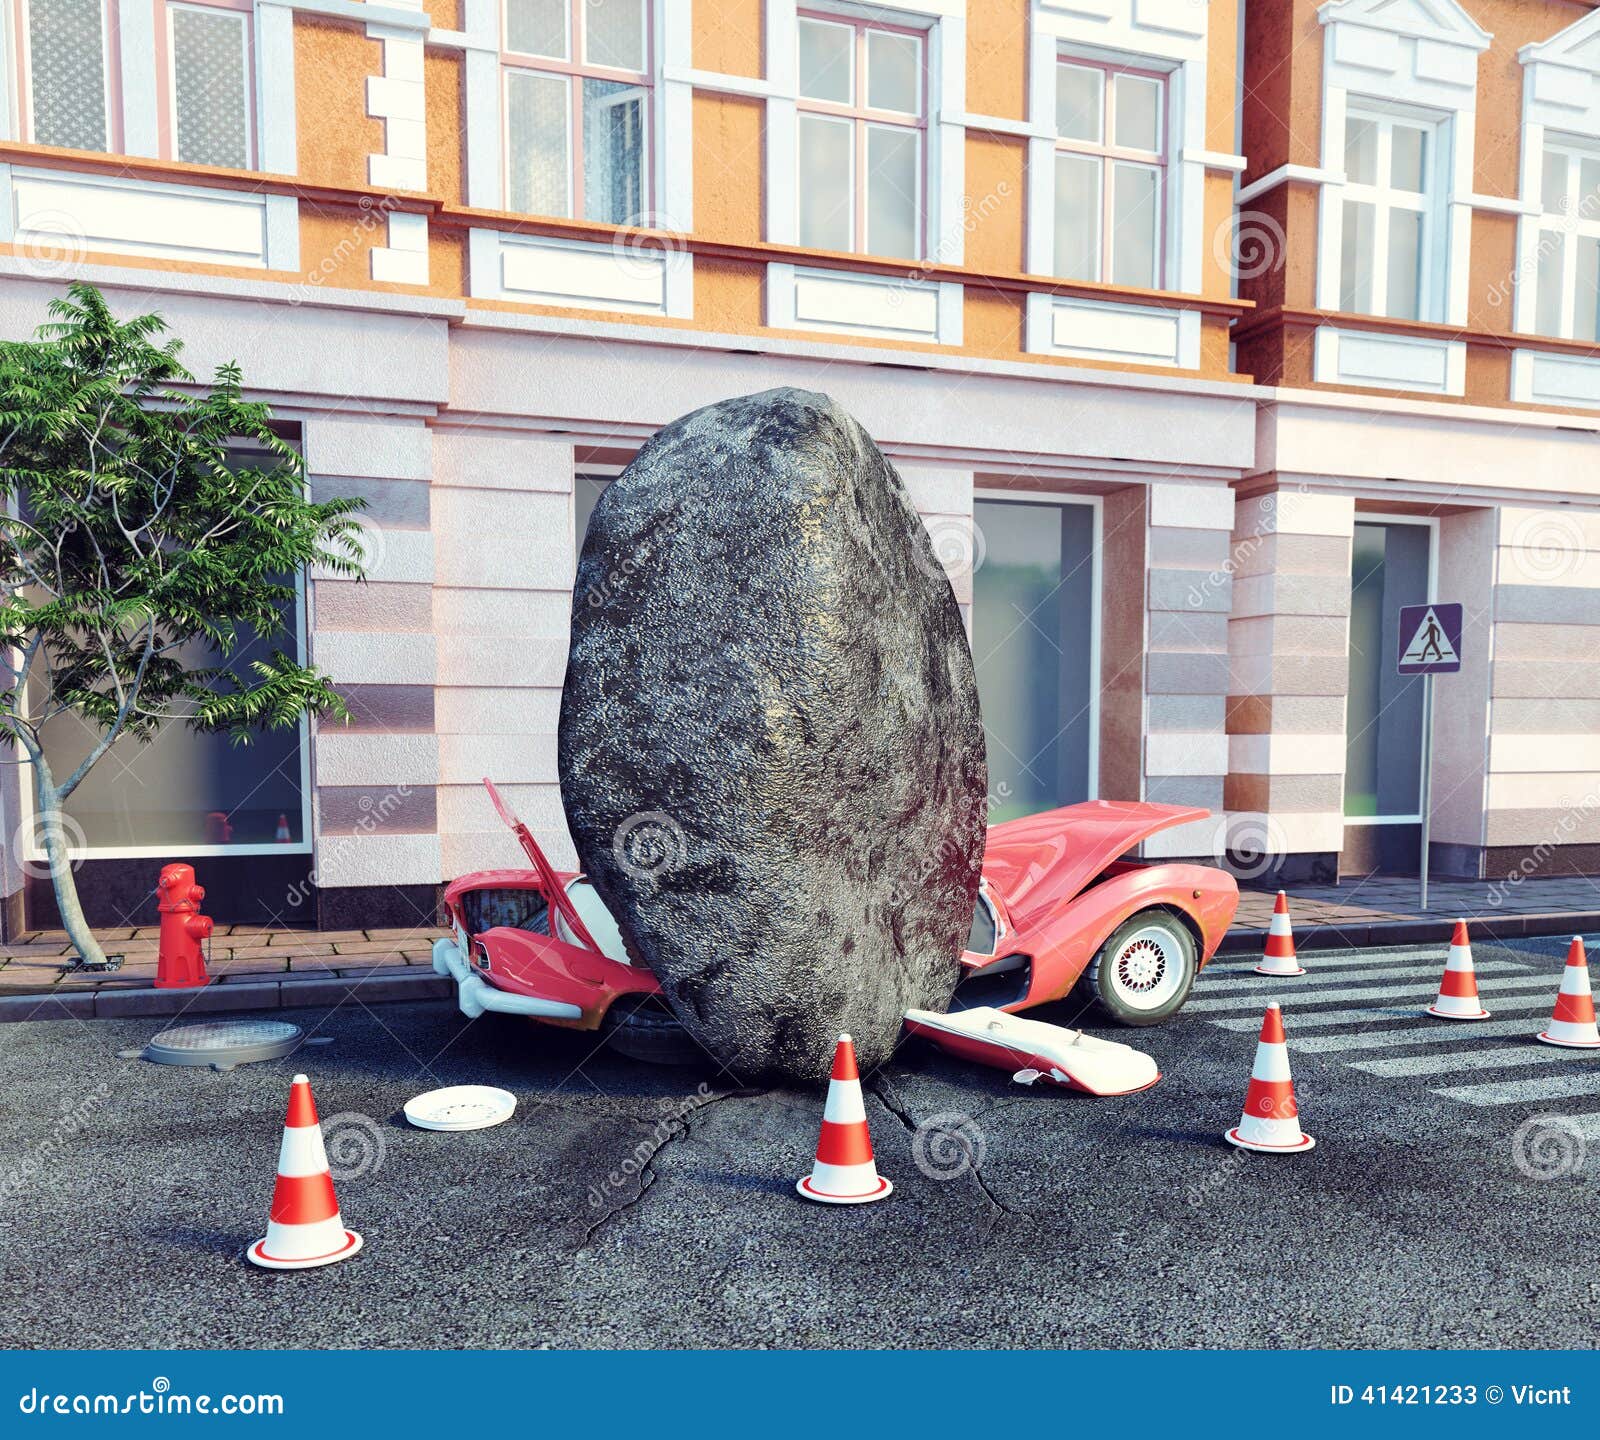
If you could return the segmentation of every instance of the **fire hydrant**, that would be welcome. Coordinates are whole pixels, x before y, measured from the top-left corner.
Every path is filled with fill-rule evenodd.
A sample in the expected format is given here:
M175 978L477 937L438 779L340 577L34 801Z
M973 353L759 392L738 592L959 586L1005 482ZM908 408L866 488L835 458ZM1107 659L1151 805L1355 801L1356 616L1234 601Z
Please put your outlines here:
M198 912L205 895L204 888L196 883L193 867L178 863L164 866L158 881L160 924L157 974L154 982L155 988L199 988L209 983L201 942L212 936L213 919Z

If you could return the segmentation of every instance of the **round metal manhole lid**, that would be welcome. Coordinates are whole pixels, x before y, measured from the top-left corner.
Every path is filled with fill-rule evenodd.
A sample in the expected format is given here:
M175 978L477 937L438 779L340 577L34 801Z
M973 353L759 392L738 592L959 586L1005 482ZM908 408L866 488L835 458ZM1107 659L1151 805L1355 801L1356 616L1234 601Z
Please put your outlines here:
M156 1035L144 1049L144 1058L157 1063L179 1065L208 1065L229 1070L238 1064L274 1059L289 1054L301 1044L304 1035L300 1027L286 1022L255 1020L226 1020L196 1023L167 1029Z

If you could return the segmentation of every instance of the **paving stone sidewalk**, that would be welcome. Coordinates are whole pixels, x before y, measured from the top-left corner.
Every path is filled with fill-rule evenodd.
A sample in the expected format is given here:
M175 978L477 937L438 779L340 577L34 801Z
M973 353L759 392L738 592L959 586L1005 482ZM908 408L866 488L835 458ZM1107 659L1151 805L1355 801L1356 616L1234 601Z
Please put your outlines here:
M219 926L211 941L207 966L213 982L202 990L155 990L159 931L156 927L97 931L107 956L123 955L122 967L109 972L71 971L72 949L62 931L31 932L0 946L0 1020L180 1014L337 1003L359 991L363 1000L416 999L450 994L450 982L431 971L431 943L445 932L437 928L318 931L237 925Z
M431 970L431 947L442 928L318 931L223 925L212 939L208 967L214 981L202 990L155 990L158 932L155 927L97 932L108 954L124 956L122 968L106 973L69 970L72 949L61 931L33 932L0 946L0 1021L75 1017L158 1016L338 1003L358 995L363 1003L449 997L453 984ZM1416 878L1383 876L1336 886L1297 886L1289 893L1297 946L1309 948L1446 942L1449 923L1459 916L1472 921L1474 937L1487 940L1600 929L1600 877L1566 877L1493 882L1433 881L1427 912L1418 911ZM1236 953L1259 949L1270 919L1276 892L1243 887L1238 915L1221 950Z

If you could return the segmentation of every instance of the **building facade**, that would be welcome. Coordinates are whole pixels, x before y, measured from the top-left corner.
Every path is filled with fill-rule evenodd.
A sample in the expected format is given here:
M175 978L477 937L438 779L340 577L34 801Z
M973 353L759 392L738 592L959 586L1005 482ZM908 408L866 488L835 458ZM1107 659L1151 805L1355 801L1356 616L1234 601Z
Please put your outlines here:
M355 718L240 753L177 731L105 763L73 803L90 918L109 925L142 912L160 858L195 862L223 918L346 926L430 921L442 880L517 856L478 782L490 774L567 864L554 744L578 544L597 495L659 424L723 396L787 384L829 391L863 422L903 474L971 622L998 818L1096 795L1198 804L1214 817L1155 838L1150 853L1225 858L1250 877L1352 874L1415 865L1417 698L1379 660L1386 616L1402 598L1467 601L1467 666L1440 686L1434 861L1457 874L1526 863L1600 869L1600 828L1580 797L1600 782L1600 485L1584 473L1600 418L1596 323L1600 221L1583 200L1600 174L1597 19L1587 5L1526 0L1209 0L423 0L7 0L0 71L0 335L28 334L68 277L93 279L121 312L161 311L198 374L233 358L303 452L317 494L366 498L372 563L367 583L310 576L295 623L306 653L340 682ZM24 782L0 771L7 925L50 919Z

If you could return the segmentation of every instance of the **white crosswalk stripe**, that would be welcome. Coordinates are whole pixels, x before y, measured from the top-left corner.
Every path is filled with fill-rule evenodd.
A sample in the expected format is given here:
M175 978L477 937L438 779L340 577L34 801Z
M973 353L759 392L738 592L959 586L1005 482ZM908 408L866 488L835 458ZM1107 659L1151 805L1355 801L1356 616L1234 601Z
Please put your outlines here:
M1398 1048L1420 1045L1464 1044L1488 1038L1513 1036L1531 1038L1539 1028L1537 1017L1526 1017L1480 1022L1442 1022L1430 1019L1404 1029L1388 1028L1364 1030L1348 1034L1316 1035L1290 1038L1291 1047L1310 1053L1334 1053L1347 1051Z
M1289 1041L1293 1047L1297 1036L1309 1031L1351 1025L1369 1026L1373 1024L1420 1018L1434 993L1430 992L1412 1004L1379 1005L1332 1011L1313 1010L1299 1011L1292 1002L1283 1002L1280 996L1269 996L1262 999L1279 998L1287 1015L1293 1015ZM1501 994L1485 1006L1496 1015L1516 1011L1542 1011L1548 1014L1554 1003L1555 987L1540 981L1538 987L1526 993ZM1253 1018L1208 1016L1212 1023L1227 1029L1245 1032L1259 1030L1260 1018L1258 1014ZM1471 1034L1483 1034L1490 1022L1438 1022L1439 1027L1449 1024L1452 1032L1469 1039Z
M1346 974L1320 971L1306 977L1292 977L1296 986L1313 987L1319 983L1366 984L1380 980L1409 979L1430 979L1436 992L1443 962L1350 972ZM1262 976L1249 972L1243 975L1232 973L1218 977L1205 976L1197 983L1197 993L1206 996L1247 992L1258 993L1273 985L1286 983L1282 977ZM1525 967L1509 962L1486 962L1475 966L1478 976L1508 973L1523 976L1528 974ZM1282 998L1288 998L1291 992L1286 988Z
M1600 1095L1600 1064L1583 1074L1534 1078L1439 1089L1434 1093L1475 1106L1491 1106L1539 1102L1583 1095Z
M1540 1045L1530 1035L1526 1045L1488 1048L1441 1054L1432 1054L1350 1062L1353 1069L1385 1077L1443 1074L1456 1070L1510 1068L1523 1065L1540 1065L1557 1063L1580 1064L1586 1052L1592 1065L1597 1060L1593 1052L1563 1051Z
M1393 1002L1415 997L1431 1000L1437 994L1439 981L1436 977L1427 984L1407 982L1373 987L1297 989L1293 981L1280 981L1277 987L1266 986L1259 993L1242 991L1208 998L1202 993L1188 1002L1187 1009L1199 1012L1230 1010L1265 1004L1267 1000L1277 999L1285 1006L1365 1000L1387 1000ZM1479 977L1479 993L1487 996L1498 990L1517 990L1542 987L1551 993L1553 1002L1554 985L1559 983L1526 971L1507 976Z
M1477 966L1479 992L1494 1018L1486 1022L1450 1022L1427 1018L1423 1012L1436 996L1445 956L1421 949L1331 956L1319 965L1315 954L1302 960L1312 972L1307 977L1274 979L1253 974L1253 958L1215 966L1202 977L1188 1006L1211 1024L1242 1036L1257 1032L1268 1000L1283 1004L1290 1052L1323 1056L1373 1078L1420 1082L1444 1100L1480 1107L1527 1105L1600 1096L1600 1052L1566 1051L1539 1046L1534 1037L1553 1006L1560 979L1559 966L1484 958ZM1600 1110L1562 1117L1583 1137L1600 1141ZM1496 1070L1500 1076L1469 1084L1440 1083ZM1565 1063L1570 1073L1552 1073Z

